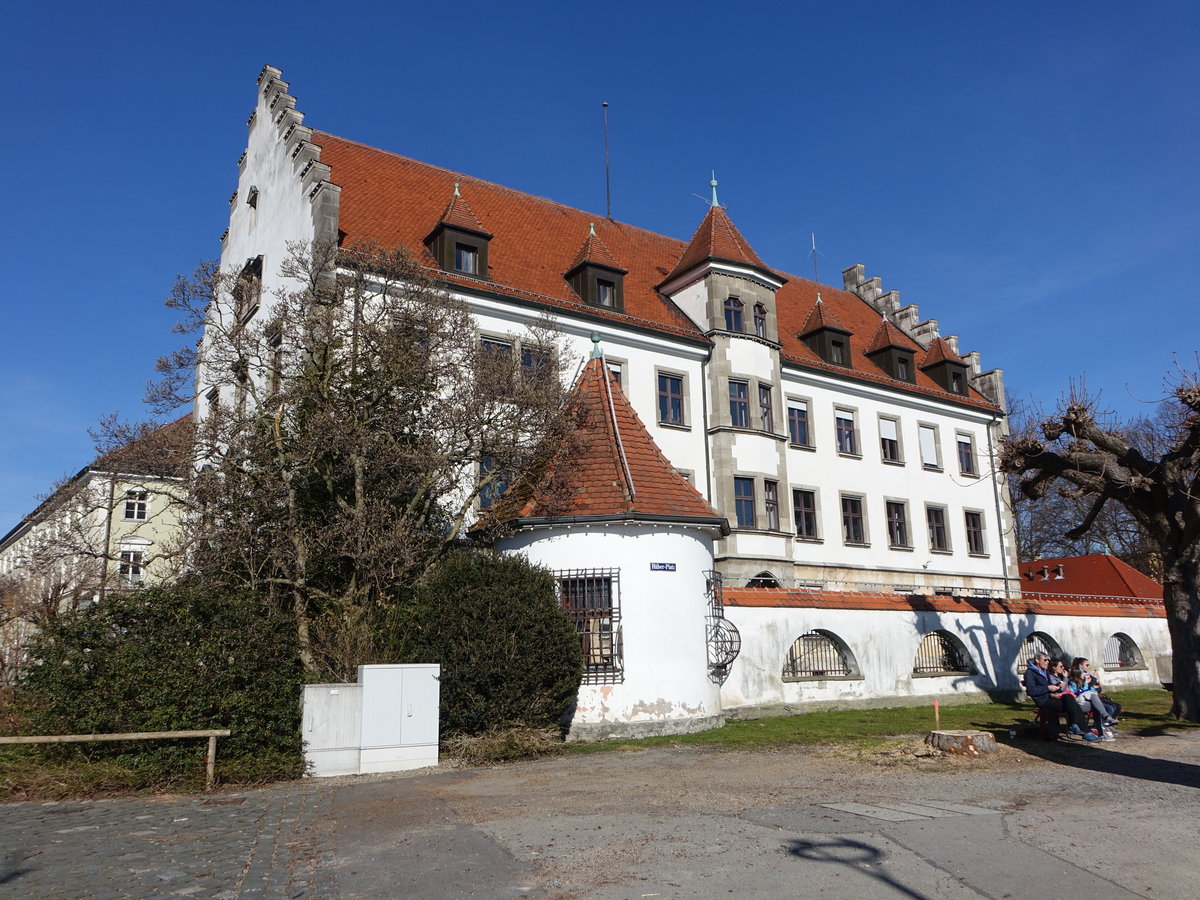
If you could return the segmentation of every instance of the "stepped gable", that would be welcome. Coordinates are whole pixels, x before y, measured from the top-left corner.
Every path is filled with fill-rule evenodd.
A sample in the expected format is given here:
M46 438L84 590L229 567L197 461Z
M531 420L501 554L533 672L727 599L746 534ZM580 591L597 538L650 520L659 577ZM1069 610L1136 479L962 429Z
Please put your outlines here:
M490 237L492 236L475 215L467 202L459 193L456 185L454 194L438 222L454 226Z
M917 349L916 342L907 336L895 325L889 320L885 318L881 323L866 353L871 354L892 347L907 349Z
M852 330L844 326L830 307L829 309L819 296L817 301L797 336L802 338L822 329L831 329L849 333Z
M1043 598L1097 597L1114 600L1127 599L1161 601L1164 595L1162 585L1118 558L1105 554L1093 554L1079 557L1049 558L1019 564L1022 595ZM1062 578L1058 577L1058 569L1061 565Z
M607 247L595 231L593 226L589 224L589 232L570 266L566 271L571 272L584 263L590 263L615 270L627 275L629 271L620 266Z
M602 357L587 362L567 404L575 414L577 434L540 473L522 496L509 497L520 489L513 489L496 504L492 522L528 519L571 519L582 517L598 519L659 518L691 521L728 530L726 520L680 475L662 453L613 378Z
M998 408L972 388L967 398L953 395L918 367L915 385L897 381L884 373L865 355L865 337L878 330L879 312L855 293L765 267L719 207L711 207L690 244L465 175L320 132L313 132L312 141L331 170L330 182L341 189L338 224L345 247L357 242L407 246L431 268L437 264L423 242L447 210L443 202L458 181L469 197L473 214L493 231L488 254L488 281L442 272L446 281L472 291L484 290L522 302L612 321L619 325L665 333L707 345L702 329L656 289L672 272L683 271L713 255L762 270L785 282L775 293L782 361L856 380L990 410ZM586 306L564 278L580 251L576 236L586 234L590 222L603 221L604 245L624 269L624 311ZM814 305L819 291L825 306L853 335L850 367L826 364L797 337Z
M732 222L723 208L717 205L712 205L670 274L662 281L667 282L710 259L714 259L743 264L774 274L762 261Z
M966 364L964 360L956 353L945 338L937 337L931 343L921 364L922 368L931 366L944 361Z

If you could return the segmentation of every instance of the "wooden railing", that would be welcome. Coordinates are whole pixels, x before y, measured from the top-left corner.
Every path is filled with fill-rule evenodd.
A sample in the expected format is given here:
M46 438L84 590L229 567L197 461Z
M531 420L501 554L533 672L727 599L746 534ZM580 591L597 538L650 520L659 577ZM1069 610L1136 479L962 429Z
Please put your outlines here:
M208 737L208 747L206 765L206 791L212 789L215 775L216 741L218 737L227 737L232 733L227 729L210 729L208 730L193 730L108 734L37 736L0 736L0 745L40 744L49 743L75 743L99 741L122 741L160 739L193 738Z

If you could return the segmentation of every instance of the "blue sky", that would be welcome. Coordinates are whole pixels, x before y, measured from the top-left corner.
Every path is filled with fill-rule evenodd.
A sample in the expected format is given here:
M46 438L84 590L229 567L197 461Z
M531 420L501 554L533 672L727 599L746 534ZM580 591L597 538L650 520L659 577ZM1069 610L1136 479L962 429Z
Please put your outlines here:
M5 327L0 332L0 534L16 523L56 478L79 469L92 455L86 429L107 411L136 419L154 360L177 343L162 301L175 275L217 255L259 70L265 62L281 68L311 126L601 213L605 210L600 102L610 102L614 217L686 240L700 221L710 170L716 169L722 202L755 249L770 265L809 275L809 233L817 233L822 280L840 285L840 269L857 261L982 356L985 367L1002 366L1013 393L1051 405L1073 378L1083 377L1105 406L1125 416L1148 411L1176 354L1192 367L1200 340L1200 305L1193 293L1200 243L1200 4L1087 2L985 4L962 2L479 4L135 4L22 4L7 14L0 59L10 113L0 149L8 198L3 241Z

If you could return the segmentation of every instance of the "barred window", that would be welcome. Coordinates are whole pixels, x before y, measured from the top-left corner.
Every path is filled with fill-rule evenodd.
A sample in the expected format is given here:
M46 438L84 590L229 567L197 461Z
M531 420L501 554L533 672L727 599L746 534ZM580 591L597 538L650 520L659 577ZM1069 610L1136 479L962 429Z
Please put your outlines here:
M556 571L560 602L566 614L580 635L584 664L583 684L610 684L623 682L623 654L619 600L619 569L580 569Z
M816 678L845 678L854 677L858 674L850 651L838 640L826 633L812 631L798 637L789 649L782 673L783 679Z
M1145 664L1140 651L1133 639L1123 633L1115 633L1107 640L1104 651L1104 669L1109 670L1124 668L1143 668Z
M1061 648L1053 638L1046 634L1035 631L1025 638L1018 654L1016 670L1019 675L1023 675L1026 670L1031 659L1040 653L1044 653L1051 659L1061 658L1063 654Z
M972 674L974 670L967 653L958 640L945 631L935 631L926 635L918 648L912 674L948 674L955 673Z

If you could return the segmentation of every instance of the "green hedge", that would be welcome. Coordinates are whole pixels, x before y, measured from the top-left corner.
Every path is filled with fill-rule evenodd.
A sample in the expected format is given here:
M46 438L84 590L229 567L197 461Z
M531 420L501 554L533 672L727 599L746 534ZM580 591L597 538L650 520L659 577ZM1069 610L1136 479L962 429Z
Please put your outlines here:
M516 725L535 727L557 726L576 698L583 671L579 636L558 605L553 576L521 558L478 553L454 552L443 559L405 605L397 637L404 663L441 663L441 730L443 734L474 734Z
M36 661L17 688L16 697L25 733L78 734L230 728L232 735L218 742L223 766L249 777L287 777L303 771L299 701L303 674L297 649L294 620L252 593L204 587L186 581L170 586L113 595L66 621L52 625L35 638L30 649ZM145 741L81 745L90 758L116 758L161 770L197 758L196 741ZM68 753L67 747L46 752Z

